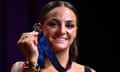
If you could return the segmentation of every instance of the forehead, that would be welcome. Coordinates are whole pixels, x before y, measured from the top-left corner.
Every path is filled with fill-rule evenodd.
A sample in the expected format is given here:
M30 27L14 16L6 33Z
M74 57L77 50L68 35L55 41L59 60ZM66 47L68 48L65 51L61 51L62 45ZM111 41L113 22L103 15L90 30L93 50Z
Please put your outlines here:
M71 20L76 21L76 16L72 10L64 6L60 6L62 7L57 7L53 9L48 13L47 18L48 19L53 18L57 18L63 20Z

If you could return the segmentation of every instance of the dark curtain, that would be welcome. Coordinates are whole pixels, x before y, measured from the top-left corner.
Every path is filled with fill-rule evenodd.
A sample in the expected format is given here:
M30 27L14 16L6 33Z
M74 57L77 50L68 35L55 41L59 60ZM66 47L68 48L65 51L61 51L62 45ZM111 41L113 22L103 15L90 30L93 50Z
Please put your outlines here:
M17 62L15 61L20 61L25 60L25 57L17 45L17 41L22 33L24 32L31 31L32 26L39 15L39 13L42 7L45 3L49 1L50 0L0 0L0 72L10 72L10 69L13 63ZM104 18L102 14L108 14L103 12L106 10L100 9L102 5L98 6L98 3L95 3L91 1L85 0L67 0L69 1L73 4L74 4L77 9L79 13L80 21L80 26L79 28L80 30L78 34L79 39L78 42L79 49L78 54L78 63L89 65L92 67L96 69L96 66L99 61L99 60L104 61L103 57L100 57L104 54L104 56L108 56L109 55L105 55L106 53L106 49L104 48L108 48L111 49L111 36L107 36L112 33L111 32L107 32L107 35L105 31L104 32L104 27L106 27L103 22L105 18ZM112 15L112 13L110 10L109 14ZM102 18L102 19L100 18L101 16ZM97 19L96 17L97 14ZM99 11L96 11L97 10Z
M48 1L42 0L0 0L0 72L10 72L10 69L13 63L17 62L15 61L25 60L25 58L21 51L19 49L17 45L17 41L22 33L24 32L31 31L32 26L34 22L37 18L42 6Z

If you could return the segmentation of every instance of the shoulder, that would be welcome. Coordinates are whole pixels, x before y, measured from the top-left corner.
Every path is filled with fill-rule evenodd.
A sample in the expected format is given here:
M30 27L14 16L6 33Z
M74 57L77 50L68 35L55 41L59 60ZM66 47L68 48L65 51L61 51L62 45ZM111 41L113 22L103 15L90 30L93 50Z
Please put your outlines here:
M69 72L84 72L84 66L75 62L72 62L72 66L71 70L73 70Z
M94 69L89 66L85 65L84 64L84 68L86 72L96 72Z
M24 66L24 62L23 61L20 61L16 62L13 64L11 68L11 72L22 72L23 66Z
M76 63L77 62L73 62L73 65L72 66L74 70L74 72L85 72L85 69L86 67L92 71L90 72L96 72L94 69L88 66Z

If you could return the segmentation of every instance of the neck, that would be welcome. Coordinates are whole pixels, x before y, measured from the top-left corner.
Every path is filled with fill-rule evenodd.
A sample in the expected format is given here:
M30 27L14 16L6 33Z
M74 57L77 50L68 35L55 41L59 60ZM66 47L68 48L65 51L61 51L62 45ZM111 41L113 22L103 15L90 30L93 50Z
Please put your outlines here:
M60 64L61 64L65 69L68 62L69 56L69 48L66 49L60 52L56 53L56 56ZM46 67L52 66L52 65L49 59L46 59L45 64Z

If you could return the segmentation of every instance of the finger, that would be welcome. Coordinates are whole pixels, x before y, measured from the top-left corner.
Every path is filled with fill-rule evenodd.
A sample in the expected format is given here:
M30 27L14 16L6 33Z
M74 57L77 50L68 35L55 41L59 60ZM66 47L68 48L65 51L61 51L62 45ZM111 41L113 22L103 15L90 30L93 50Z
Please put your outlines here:
M30 32L35 36L38 36L39 34L39 32L35 31Z

